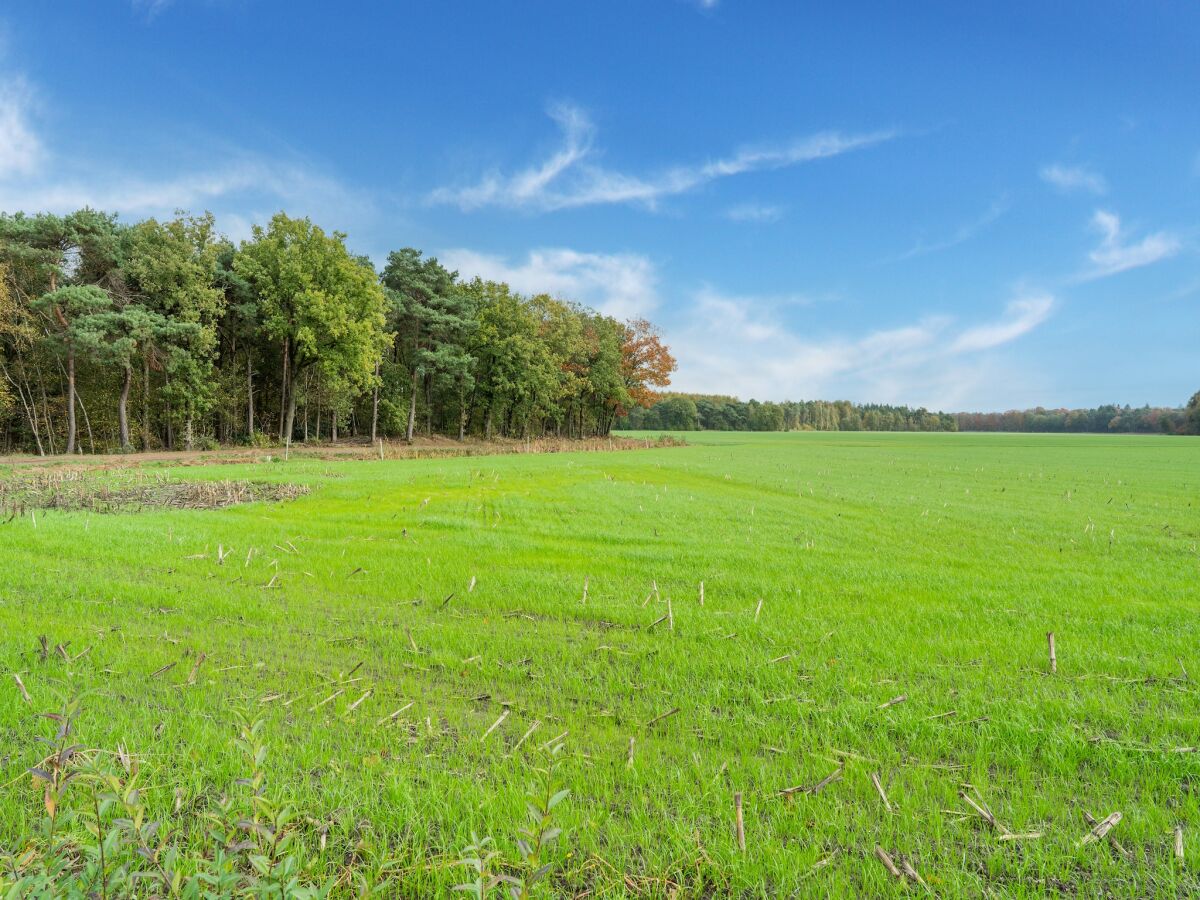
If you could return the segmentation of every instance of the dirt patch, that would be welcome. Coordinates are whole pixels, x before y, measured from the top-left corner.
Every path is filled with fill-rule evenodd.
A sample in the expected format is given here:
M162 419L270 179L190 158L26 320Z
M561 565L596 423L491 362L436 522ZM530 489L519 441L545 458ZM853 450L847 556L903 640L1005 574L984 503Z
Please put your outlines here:
M162 473L127 471L98 473L94 470L75 468L54 468L18 472L0 482L0 517L9 518L33 509L84 510L99 513L136 512L149 509L218 509L251 502L280 502L306 495L310 488L302 485L229 480L210 482L175 481Z

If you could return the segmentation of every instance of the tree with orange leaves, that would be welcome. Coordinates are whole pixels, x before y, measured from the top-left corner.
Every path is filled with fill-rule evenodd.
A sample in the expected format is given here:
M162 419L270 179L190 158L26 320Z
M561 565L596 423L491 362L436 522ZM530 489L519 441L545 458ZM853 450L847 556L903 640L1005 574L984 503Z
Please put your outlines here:
M647 320L638 318L628 321L624 329L624 338L621 350L621 368L623 380L631 403L646 408L652 405L658 396L655 388L664 388L670 385L670 376L677 368L677 362L663 342L659 329ZM623 415L626 410L621 410L618 414Z

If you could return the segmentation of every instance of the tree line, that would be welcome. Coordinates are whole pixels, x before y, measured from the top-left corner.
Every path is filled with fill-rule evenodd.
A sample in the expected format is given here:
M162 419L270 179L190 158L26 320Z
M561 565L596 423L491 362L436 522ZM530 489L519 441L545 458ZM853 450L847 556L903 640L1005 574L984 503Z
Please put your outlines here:
M1138 407L1110 405L1081 409L1045 409L1013 410L1000 413L955 413L959 430L987 432L1106 433L1163 434L1175 435L1200 434L1200 392L1196 392L1184 408Z
M666 393L650 406L633 408L617 423L621 429L690 431L699 430L741 431L941 431L1087 433L1200 434L1200 391L1195 394L1184 408L1131 407L1111 405L1090 409L1036 409L998 413L947 413L889 405L822 401L776 402L742 401L730 396Z
M0 433L5 451L25 450L41 454L212 447L218 443L259 443L359 437L434 435L527 438L551 434L566 437L605 435L629 410L653 403L656 389L667 386L676 363L653 325L643 320L621 322L566 299L518 294L503 283L464 279L414 248L392 251L382 269L349 249L344 235L280 213L238 245L218 233L211 214L123 224L113 215L85 208L72 214L0 214Z
M649 407L632 408L618 424L621 429L648 430L790 431L803 430L830 431L956 431L958 426L953 416L900 406L876 404L855 404L848 401L742 401L732 396L665 393Z

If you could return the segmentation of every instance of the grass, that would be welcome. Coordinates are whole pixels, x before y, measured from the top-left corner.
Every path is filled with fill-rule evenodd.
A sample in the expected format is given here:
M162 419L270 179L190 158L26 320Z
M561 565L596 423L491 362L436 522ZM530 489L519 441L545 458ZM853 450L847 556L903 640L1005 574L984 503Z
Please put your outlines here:
M939 896L1180 896L1200 893L1200 753L1181 750L1200 746L1200 442L1136 437L897 434L694 434L682 448L415 461L293 460L167 470L173 479L303 483L311 493L285 503L109 515L51 510L0 525L0 833L0 886L51 857L42 782L25 773L44 759L56 724L37 717L77 697L73 736L89 766L120 758L113 794L138 770L141 804L186 873L215 852L201 815L233 800L254 764L233 740L256 719L263 797L294 812L284 822L297 879L340 895L372 889L388 896L430 897L476 877L463 855L516 875L528 794L547 791L543 747L563 743L551 774L569 794L552 812L563 834L540 850L545 895L888 896L915 889L887 872L874 848L910 864ZM1107 839L1083 845L1085 814L1124 816ZM59 834L70 860L84 859L83 825ZM734 793L743 795L745 852L735 837ZM83 791L62 801L85 820L93 800ZM1046 632L1056 633L1058 673L1048 673ZM962 791L995 814L994 828L959 796ZM1184 861L1175 859L1175 827L1184 827ZM1043 836L1004 841L1002 830ZM877 772L890 812L870 779Z

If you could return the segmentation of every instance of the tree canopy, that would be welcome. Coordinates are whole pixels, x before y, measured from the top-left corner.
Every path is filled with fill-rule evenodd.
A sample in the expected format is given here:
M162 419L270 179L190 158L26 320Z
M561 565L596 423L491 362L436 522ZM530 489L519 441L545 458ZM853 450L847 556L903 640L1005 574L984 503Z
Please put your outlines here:
M674 361L653 325L641 320L622 323L563 297L521 295L502 283L465 279L408 246L390 253L382 270L348 248L346 236L280 212L238 245L217 233L211 214L123 223L111 215L86 208L70 215L0 215L0 430L4 448L42 453L200 447L226 442L338 439L339 435L536 437L604 435L627 410L652 403L674 369Z

